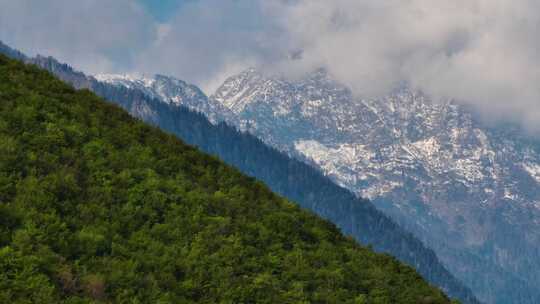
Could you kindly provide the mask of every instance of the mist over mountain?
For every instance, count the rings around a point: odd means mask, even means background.
[[[392,255],[414,267],[426,280],[467,303],[476,303],[477,298],[488,304],[540,303],[540,179],[540,35],[540,1],[528,0],[407,0],[163,0],[79,0],[0,0],[0,40],[18,48],[14,50],[0,41],[0,53],[44,69],[78,89],[87,89],[123,107],[133,116],[173,134],[266,183],[274,191],[329,220],[363,244]]]
[[[537,31],[540,21],[538,0],[504,0],[498,1],[476,0],[441,1],[419,0],[404,1],[350,0],[275,0],[213,0],[179,1],[182,5],[168,12],[166,20],[154,18],[141,2],[146,1],[146,6],[158,6],[165,1],[121,0],[111,3],[105,0],[53,0],[45,2],[37,0],[1,0],[0,5],[0,37],[6,42],[33,56],[43,52],[89,73],[138,73],[171,75],[202,87],[208,96],[228,77],[254,65],[260,71],[280,74],[292,80],[304,77],[315,68],[323,67],[337,80],[350,88],[357,97],[381,98],[403,82],[434,97],[434,101],[444,98],[454,98],[458,103],[473,106],[488,121],[508,121],[520,124],[534,134],[538,131],[540,90],[537,85],[540,75],[539,41]]]

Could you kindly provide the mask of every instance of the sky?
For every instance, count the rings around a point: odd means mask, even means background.
[[[195,0],[139,0],[139,2],[148,12],[150,14],[160,22],[166,22],[172,18],[178,11],[182,9],[182,6],[189,3],[190,1],[192,2]]]
[[[298,78],[318,68],[325,68],[334,78],[350,87],[358,98],[374,98],[382,96],[400,84],[405,83],[432,96],[435,100],[451,98],[474,107],[485,117],[495,121],[509,120],[518,122],[534,132],[540,131],[540,2],[536,0],[212,0],[47,0],[0,0],[0,40],[30,55],[40,54],[53,56],[89,74],[106,73],[166,74],[197,84],[210,94],[226,78],[249,67],[256,67],[265,72],[291,78]],[[300,54],[291,60],[291,54]]]

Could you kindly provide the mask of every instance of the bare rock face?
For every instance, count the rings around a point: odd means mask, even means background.
[[[321,69],[303,80],[291,82],[284,79],[268,77],[251,69],[227,80],[211,98],[234,113],[236,117],[229,122],[257,136],[266,143],[314,165],[338,184],[344,186],[360,196],[371,199],[377,206],[415,234],[436,251],[447,267],[470,287],[487,303],[534,303],[534,286],[540,286],[540,205],[540,148],[514,127],[486,127],[475,118],[473,112],[450,100],[434,101],[421,93],[402,88],[383,98],[376,100],[356,99],[347,88],[334,81]],[[511,298],[502,293],[515,293]]]

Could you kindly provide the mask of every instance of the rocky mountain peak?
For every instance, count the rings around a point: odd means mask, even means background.
[[[452,100],[433,100],[429,96],[406,87],[399,88],[386,96],[376,99],[357,98],[344,86],[335,81],[324,71],[318,71],[298,80],[268,77],[251,69],[227,80],[215,93],[213,100],[236,114],[238,127],[255,135],[265,142],[315,166],[337,183],[364,197],[372,199],[380,209],[389,214],[435,249],[451,270],[461,274],[460,279],[481,292],[487,303],[500,286],[479,283],[478,275],[508,283],[508,279],[540,283],[540,266],[530,266],[540,256],[537,244],[540,238],[540,155],[534,145],[511,136],[499,136],[501,132],[476,120],[474,113]],[[529,276],[525,279],[521,278],[525,272]],[[486,261],[481,266],[477,260]]]
[[[217,103],[211,102],[203,92],[196,86],[175,78],[158,74],[151,77],[142,77],[134,75],[101,74],[93,76],[99,81],[110,84],[138,90],[150,97],[154,98],[166,103],[171,106],[184,106],[208,116],[213,123],[217,123],[226,120],[233,121],[231,112],[226,108],[221,106]]]

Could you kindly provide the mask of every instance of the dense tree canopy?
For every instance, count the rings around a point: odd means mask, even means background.
[[[386,255],[376,253],[358,245],[350,238],[343,236],[336,227],[274,194],[261,183],[181,142],[176,138],[134,119],[117,107],[107,103],[88,91],[76,91],[42,70],[0,56],[0,303],[371,303],[450,303],[445,294],[429,285],[411,268]]]

